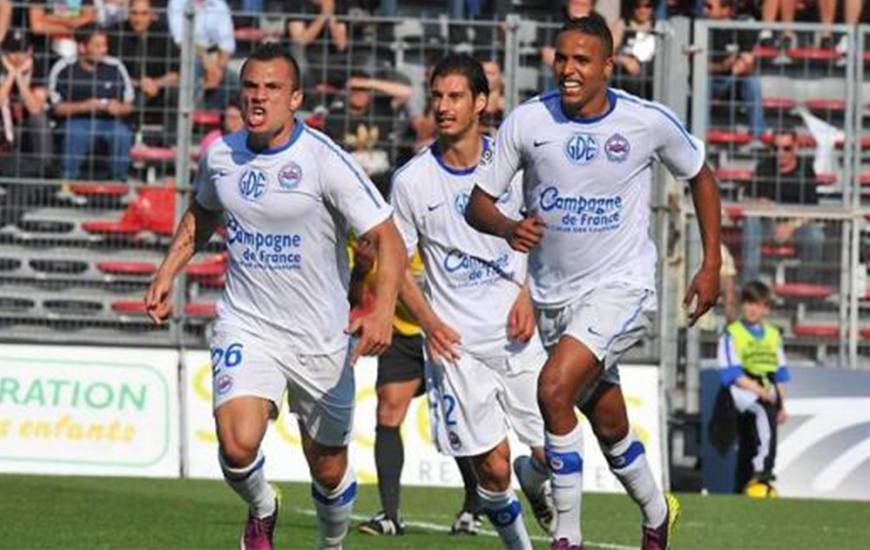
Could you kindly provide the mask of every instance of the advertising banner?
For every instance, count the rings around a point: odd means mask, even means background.
[[[178,406],[178,353],[174,351],[122,348],[50,346],[2,345],[0,349],[0,468],[2,472],[175,477],[180,473]]]
[[[211,397],[211,366],[209,353],[205,351],[188,351],[182,357],[186,372],[187,444],[187,475],[196,478],[220,478]],[[423,396],[412,401],[402,431],[405,455],[402,483],[406,485],[461,486],[461,477],[453,459],[438,454],[431,439],[427,399]],[[658,441],[661,434],[658,418],[658,369],[653,367],[629,367],[622,368],[622,381],[631,420],[635,429],[645,444],[651,465],[657,477],[661,479],[661,454]],[[360,482],[373,484],[377,480],[374,459],[374,440],[376,420],[376,401],[375,384],[377,368],[375,359],[366,357],[359,360],[354,369],[356,380],[356,404],[354,435],[350,450],[350,458]],[[299,443],[299,432],[294,418],[288,414],[284,403],[279,417],[268,430],[263,446],[266,457],[265,469],[269,479],[282,480],[309,481],[309,474]],[[584,421],[586,439],[584,456],[585,488],[594,491],[616,491],[622,489],[611,474],[595,442],[588,424]],[[528,450],[511,437],[513,454],[528,454]]]

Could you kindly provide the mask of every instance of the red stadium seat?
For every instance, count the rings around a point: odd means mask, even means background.
[[[125,184],[99,183],[75,183],[70,186],[71,192],[77,195],[89,197],[121,197],[127,194],[131,188]]]
[[[809,283],[787,283],[774,286],[774,293],[781,298],[790,299],[822,299],[827,298],[834,294],[834,290],[824,285]]]
[[[757,57],[761,59],[772,59],[776,57],[778,53],[777,48],[770,46],[756,46],[753,51],[753,54]]]
[[[796,322],[792,328],[794,335],[799,337],[816,338],[839,338],[840,332],[839,326],[835,324],[816,324]]]
[[[762,102],[763,107],[769,109],[781,109],[786,110],[791,109],[797,106],[797,101],[793,99],[785,97],[764,97]]]
[[[798,148],[810,148],[815,147],[816,143],[815,140],[811,134],[802,132],[798,132],[797,136],[798,138]],[[772,145],[774,140],[773,133],[771,132],[765,132],[760,138],[763,143],[767,145]]]
[[[828,99],[819,98],[815,99],[810,99],[805,101],[805,106],[811,110],[822,111],[844,111],[846,107],[846,103],[844,100],[836,99]]]
[[[743,208],[739,205],[733,204],[725,205],[724,204],[723,208],[725,215],[729,217],[732,221],[736,222],[742,220],[745,216]]]
[[[870,185],[870,172],[864,172],[859,175],[859,181],[860,185],[865,186],[866,186]]]
[[[150,275],[157,271],[157,265],[151,262],[119,261],[108,261],[106,262],[100,262],[96,265],[100,271],[107,274],[128,275]]]
[[[796,247],[792,244],[787,243],[785,244],[765,244],[761,246],[761,251],[762,255],[770,257],[786,258],[795,256],[796,252]]]
[[[792,48],[787,51],[787,55],[792,58],[796,59],[814,61],[835,61],[840,58],[840,54],[835,49],[826,49],[811,47],[806,47],[804,48]]]
[[[176,194],[174,186],[165,187],[144,187],[139,190],[139,197],[131,204],[126,209],[120,220],[114,221],[89,221],[82,224],[83,229],[91,233],[108,234],[133,235],[143,230],[150,231],[160,235],[171,235],[174,227],[175,207],[175,198]]]
[[[175,152],[174,148],[157,147],[140,144],[132,147],[129,154],[131,160],[135,162],[171,162],[175,160]]]
[[[112,303],[111,306],[112,311],[120,314],[131,315],[146,315],[146,308],[143,300],[120,300]]]
[[[193,302],[185,304],[183,310],[185,315],[191,317],[206,317],[208,318],[216,316],[216,305],[213,303],[200,303]]]
[[[870,339],[870,327],[862,327],[860,330],[860,337],[863,339]]]
[[[725,145],[729,144],[738,145],[746,145],[752,141],[751,133],[744,132],[718,129],[708,130],[707,141],[711,144]]]
[[[746,169],[726,168],[720,168],[716,170],[716,176],[718,180],[729,181],[748,182],[753,180],[753,174],[752,170]]]
[[[188,276],[196,278],[213,278],[221,276],[225,273],[227,260],[228,258],[226,253],[219,253],[203,261],[191,263],[186,267],[185,272]]]
[[[832,173],[820,173],[815,175],[814,183],[818,185],[831,185],[836,183],[837,179],[836,174]]]
[[[193,112],[192,119],[193,123],[197,125],[210,126],[217,126],[220,124],[221,116],[221,110],[196,110]]]

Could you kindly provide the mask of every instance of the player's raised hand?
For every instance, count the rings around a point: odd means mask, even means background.
[[[508,243],[513,249],[523,253],[528,253],[532,248],[538,244],[543,237],[546,224],[540,217],[532,216],[523,219],[515,225],[511,234],[507,239]]]
[[[528,342],[534,333],[535,325],[535,319],[533,306],[528,289],[524,287],[520,292],[510,310],[508,320],[508,336],[511,340],[519,342]]]
[[[374,310],[354,318],[345,330],[347,334],[356,336],[359,340],[353,350],[350,362],[352,367],[361,356],[370,356],[383,354],[392,342],[392,316],[383,314]]]
[[[690,308],[694,301],[695,307],[689,313],[688,323],[690,327],[694,325],[696,321],[715,305],[718,299],[720,289],[719,270],[711,268],[702,268],[694,276],[687,290],[684,302],[684,307]]]
[[[448,362],[457,362],[460,358],[460,354],[457,346],[461,344],[461,337],[454,329],[439,319],[435,319],[422,327],[426,335],[426,344],[432,357],[438,359]]]
[[[172,304],[171,299],[173,288],[173,279],[158,273],[152,281],[146,292],[144,299],[146,311],[149,316],[155,324],[161,324],[172,314]]]

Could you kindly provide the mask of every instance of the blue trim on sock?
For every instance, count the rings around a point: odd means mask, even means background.
[[[335,497],[328,497],[320,493],[314,484],[312,484],[311,489],[312,497],[317,501],[328,506],[342,506],[351,502],[355,499],[357,492],[357,482],[353,481],[348,488],[339,495]]]
[[[583,467],[583,461],[580,453],[574,451],[565,453],[558,452],[548,448],[546,448],[545,453],[550,470],[555,474],[560,475],[567,475],[577,473],[582,473]]]
[[[627,450],[623,454],[615,456],[607,456],[607,461],[612,469],[621,469],[629,466],[640,456],[645,453],[645,449],[643,445],[640,441],[633,441]]]
[[[221,460],[222,470],[226,479],[233,481],[244,481],[257,471],[264,467],[265,460],[265,456],[261,456],[247,472],[243,473],[237,473],[228,471],[229,466],[226,465],[225,460]]]
[[[485,510],[487,515],[492,523],[497,528],[501,528],[506,527],[514,523],[520,515],[522,511],[521,503],[516,498],[508,503],[508,505],[498,509],[489,509]]]

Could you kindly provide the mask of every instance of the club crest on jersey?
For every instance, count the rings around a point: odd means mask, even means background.
[[[242,173],[238,186],[241,196],[248,201],[257,201],[266,193],[266,185],[267,179],[265,173],[258,169],[254,168],[250,168]]]
[[[620,163],[626,161],[631,149],[630,144],[627,139],[620,134],[616,133],[611,136],[606,142],[604,148],[606,154],[609,161]]]
[[[230,375],[222,375],[215,380],[215,387],[218,394],[222,395],[228,392],[232,388],[233,384],[233,377]]]
[[[460,217],[464,217],[467,206],[470,198],[469,194],[465,192],[460,192],[462,193],[457,194],[454,200],[454,206],[455,210],[459,215]]]
[[[282,166],[278,173],[278,181],[281,191],[289,191],[298,186],[302,178],[302,168],[295,162],[292,161]]]
[[[454,451],[458,451],[462,448],[462,444],[461,440],[457,434],[453,431],[448,431],[448,438],[450,446]]]
[[[599,155],[599,146],[595,136],[584,133],[574,133],[566,142],[564,148],[564,152],[567,158],[573,163],[580,165],[586,165],[593,161]]]

